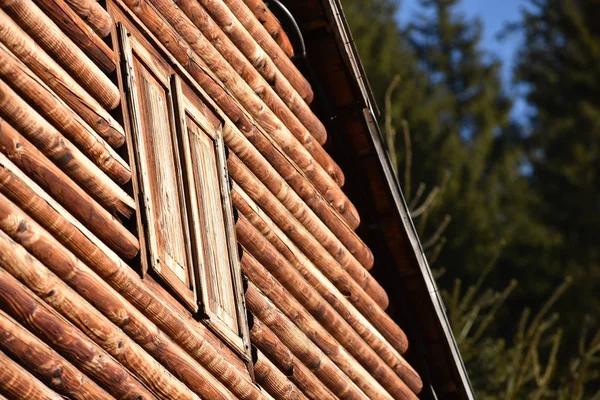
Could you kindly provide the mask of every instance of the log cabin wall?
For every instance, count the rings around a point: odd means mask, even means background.
[[[402,358],[409,345],[402,329],[385,313],[389,297],[369,271],[377,260],[355,231],[361,218],[343,191],[344,173],[324,148],[329,145],[326,129],[312,111],[313,89],[291,60],[295,52],[281,25],[261,0],[0,0],[0,361],[0,398],[138,399],[416,399],[423,385],[418,373]],[[124,36],[131,35],[172,73],[177,75],[189,96],[199,99],[198,113],[218,130],[227,148],[226,163],[230,181],[223,200],[235,208],[235,232],[227,232],[230,241],[236,238],[240,250],[233,251],[246,280],[243,297],[234,300],[243,314],[241,332],[246,329],[253,351],[240,351],[196,310],[195,300],[184,302],[173,285],[147,265],[152,264],[144,196],[140,160],[134,138],[136,109],[129,104]],[[216,235],[207,246],[222,246]]]

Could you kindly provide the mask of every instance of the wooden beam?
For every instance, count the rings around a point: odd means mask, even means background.
[[[254,38],[273,61],[278,68],[286,77],[293,87],[298,91],[308,104],[312,103],[313,97],[313,92],[308,82],[301,74],[287,55],[279,46],[242,0],[224,0],[224,1],[236,17]]]
[[[269,300],[250,281],[246,295],[247,304],[252,313],[267,325],[296,357],[308,368],[341,400],[369,399],[348,376],[343,373],[324,352],[317,347],[311,340],[284,315],[279,311],[275,305]]]
[[[126,177],[109,176],[73,145],[58,131],[42,117],[28,104],[22,99],[7,85],[0,80],[0,116],[6,119],[16,130],[30,141],[45,155],[106,208],[111,212],[130,218],[136,207],[134,200],[111,178],[117,178],[122,182]],[[116,162],[108,162],[112,170]]]
[[[139,240],[125,228],[119,221],[103,208],[42,154],[30,143],[4,121],[0,120],[0,151],[19,168],[28,175],[33,177],[44,190],[50,194],[66,208],[70,210],[83,223],[115,251],[129,259],[133,258],[139,251]],[[9,175],[14,175],[14,166],[5,162],[6,158],[0,156],[0,164],[3,168],[0,172],[0,182],[9,179]],[[25,181],[20,184],[26,185]]]
[[[382,308],[387,307],[389,300],[384,290],[379,284],[369,273],[343,246],[334,250],[330,246],[327,250],[308,229],[296,219],[254,175],[243,164],[232,161],[236,156],[231,154],[228,160],[228,170],[234,180],[276,223],[312,261],[323,270],[342,269],[347,272],[358,285]]]
[[[63,0],[35,0],[36,3],[60,28],[90,59],[104,71],[111,72],[116,69],[116,60],[114,52],[82,18]],[[110,32],[112,25],[108,25],[106,32]],[[100,7],[96,2],[93,3]]]
[[[115,400],[112,396],[107,393],[69,362],[38,338],[18,324],[8,315],[0,310],[0,347],[29,370],[34,373],[49,387],[61,394],[77,400]]]
[[[339,368],[343,371],[368,395],[373,398],[387,398],[391,395],[395,399],[416,399],[416,397],[405,384],[352,329],[314,290],[301,276],[294,276],[293,272],[299,273],[287,265],[280,255],[265,243],[260,243],[245,252],[241,262],[242,270],[255,285],[314,343],[325,352]],[[252,240],[260,241],[259,235],[250,235],[245,231],[243,217],[238,222],[240,242],[246,247]],[[286,279],[286,287],[277,279]],[[268,272],[266,264],[271,264]]]
[[[276,143],[303,169],[323,169],[331,183],[341,186],[344,180],[342,171],[333,160],[325,151],[318,142],[314,141],[306,129],[292,131],[285,125],[293,122],[287,118],[279,119],[277,113],[289,111],[285,106],[275,104],[271,101],[281,101],[276,95],[270,96],[272,90],[266,82],[256,86],[257,93],[250,86],[222,56],[214,47],[210,40],[202,34],[177,5],[171,0],[148,0],[164,18],[181,36],[210,69],[213,73],[235,97],[239,102],[265,130]],[[247,68],[250,72],[255,69],[248,64]],[[137,0],[137,5],[147,0]],[[241,60],[248,62],[242,56]]]
[[[205,398],[228,399],[233,395],[189,355],[176,345],[138,310],[128,302],[70,252],[54,240],[51,235],[20,210],[0,198],[0,249],[9,248],[8,253],[13,254],[13,260],[6,268],[38,296],[43,299],[65,318],[69,320],[95,342],[125,366],[160,398],[165,399],[179,398],[191,400],[199,400],[190,388]],[[26,259],[27,250],[42,262]],[[57,297],[52,296],[56,292],[61,294]],[[0,265],[4,261],[0,255]],[[169,372],[162,365],[168,366]]]
[[[48,232],[46,238],[54,243],[51,247],[60,248],[59,243],[63,245],[104,280],[130,304],[141,311],[143,315],[160,329],[233,393],[238,398],[251,400],[264,398],[262,394],[251,381],[246,370],[234,365],[227,360],[238,357],[209,331],[207,327],[188,316],[183,308],[176,308],[153,291],[133,270],[50,197],[19,183],[12,177],[4,187],[0,179],[0,187],[5,195],[10,199]],[[207,378],[196,378],[196,385],[202,385]],[[136,315],[132,312],[118,314],[132,318]],[[186,368],[191,373],[199,367]],[[166,338],[159,335],[159,344]],[[181,363],[183,369],[189,364]],[[10,216],[17,211],[12,210]],[[132,327],[140,326],[132,323]]]
[[[154,395],[140,383],[120,364],[107,353],[88,338],[80,331],[66,321],[46,304],[34,295],[18,281],[2,268],[0,268],[0,308],[29,330],[34,331],[43,340],[48,343],[59,353],[84,372],[115,397],[127,399],[157,399]],[[2,252],[0,258],[3,267],[15,262],[10,258],[15,254]],[[61,293],[58,291],[51,294],[59,298]],[[2,232],[1,236],[7,237]]]
[[[387,324],[392,324],[401,332],[393,338],[395,346],[405,349],[408,347],[406,336],[393,322],[387,314],[377,315],[366,314],[377,319],[373,324],[347,299],[354,297],[344,295],[296,246],[254,202],[240,190],[236,190],[233,194],[235,206],[252,224],[285,258],[293,267],[297,269],[307,282],[318,291],[325,301],[332,306],[369,345],[407,384],[415,393],[419,393],[422,388],[422,382],[418,374],[383,336],[378,329],[385,329]]]
[[[279,21],[262,0],[245,0],[246,5],[249,7],[256,17],[262,24],[270,35],[276,42],[279,46],[286,54],[290,58],[294,56],[294,50],[290,41],[287,35],[283,29]]]
[[[125,141],[124,129],[114,120],[106,110],[61,67],[28,35],[9,17],[0,9],[0,41],[51,89],[64,101],[113,147],[120,147]]]
[[[97,65],[92,62],[82,50],[69,39],[51,19],[47,16],[30,0],[0,0],[0,7],[16,22],[60,64],[104,106],[112,110],[120,104],[120,95],[119,90]],[[112,72],[114,69],[104,72]]]
[[[232,157],[229,163],[235,165],[234,170],[248,168],[252,172],[257,171],[255,175],[269,190],[289,211],[292,215],[310,231],[321,244],[325,248],[333,255],[337,254],[348,260],[355,259],[363,268],[370,269],[374,262],[372,253],[359,236],[343,222],[338,214],[317,194],[311,198],[306,195],[308,204],[284,181],[283,177],[268,164],[260,162],[262,157],[251,153],[251,151],[246,151],[239,156],[247,159],[242,163],[238,157]],[[259,164],[255,168],[250,159],[258,160]]]
[[[5,47],[0,42],[0,77],[17,92],[22,99],[26,100],[28,104],[36,108],[41,115],[66,137],[74,143],[89,158],[104,171],[121,184],[127,183],[131,178],[131,171],[129,165],[107,144],[105,140],[101,137],[67,105],[25,65],[20,61]]]
[[[180,0],[178,5],[190,19],[214,45],[243,78],[248,82],[254,81],[253,88],[260,88],[265,82],[255,77],[257,71],[274,90],[294,114],[300,122],[320,144],[324,144],[327,138],[327,133],[324,126],[313,113],[306,103],[268,56],[224,3],[207,0]],[[289,130],[302,132],[302,128],[288,125]],[[289,118],[279,111],[278,116],[284,121]]]
[[[95,0],[65,0],[76,13],[97,33],[102,37],[108,36],[111,32],[113,24],[112,18],[106,10]]]
[[[265,355],[258,351],[257,361],[254,364],[254,370],[257,382],[267,390],[274,398],[290,400],[307,400],[307,397],[279,370],[277,368]]]
[[[286,376],[300,388],[307,397],[313,400],[334,400],[338,398],[303,364],[292,353],[267,326],[254,315],[254,323],[250,332],[252,341]]]
[[[0,365],[3,365],[0,369],[0,392],[4,392],[13,399],[59,400],[64,400],[63,397],[48,388],[18,364],[1,351],[0,354]]]
[[[328,186],[324,181],[310,178],[297,168],[295,164],[276,146],[263,134],[257,130],[253,132],[240,131],[234,124],[227,121],[223,129],[223,135],[226,143],[246,165],[250,166],[255,174],[275,193],[278,189],[285,191],[285,182],[291,186],[294,190],[335,233],[353,229],[359,225],[360,221],[359,216],[355,208],[344,193],[335,186]],[[360,247],[352,241],[349,234],[339,233],[341,240],[348,244],[349,249],[354,250],[358,257],[364,260],[365,265],[372,264],[372,257],[360,251]]]

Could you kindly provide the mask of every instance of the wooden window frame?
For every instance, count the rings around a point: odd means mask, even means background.
[[[128,139],[129,154],[132,161],[133,183],[138,210],[138,229],[140,237],[142,276],[151,269],[194,314],[247,362],[251,361],[249,334],[241,270],[239,259],[226,158],[226,151],[222,133],[223,119],[217,129],[202,111],[207,111],[218,118],[219,111],[211,107],[212,103],[180,65],[173,60],[156,39],[141,25],[125,10],[121,11],[122,4],[116,2],[110,7],[117,26],[117,38],[119,57],[119,83],[125,92],[123,105]],[[169,122],[174,130],[173,134],[177,153],[176,162],[180,167],[177,172],[179,188],[184,195],[180,202],[185,235],[188,265],[191,284],[189,288],[168,268],[162,268],[156,261],[156,233],[152,226],[152,203],[144,191],[149,181],[140,150],[142,127],[138,95],[135,86],[135,71],[132,71],[134,50],[149,71],[162,75],[160,83],[168,88],[169,110]],[[196,188],[190,184],[194,179],[189,170],[190,158],[188,136],[185,119],[186,113],[193,116],[194,121],[209,138],[214,139],[221,204],[223,214],[226,242],[232,281],[232,289],[237,320],[237,333],[210,310],[207,291],[203,289],[209,280],[202,264],[202,242],[198,207],[194,207],[192,200],[197,197]]]

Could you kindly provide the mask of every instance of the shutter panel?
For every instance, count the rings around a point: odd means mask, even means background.
[[[247,341],[247,325],[243,300],[243,290],[235,237],[233,216],[230,198],[220,121],[211,120],[206,116],[211,112],[188,87],[178,80],[174,92],[179,106],[177,120],[179,124],[187,177],[187,185],[194,236],[193,244],[198,266],[198,286],[201,296],[201,306],[204,312],[209,318],[209,324],[219,331],[225,339],[245,352],[249,345]]]
[[[134,36],[129,39],[127,33],[121,33],[122,49],[126,71],[128,104],[130,113],[132,142],[138,175],[139,201],[143,204],[144,219],[143,228],[148,249],[148,264],[187,304],[197,309],[188,245],[187,222],[179,162],[179,148],[174,128],[173,112],[169,81],[170,76],[168,67],[161,68],[160,60],[148,59],[150,55],[145,49],[139,48]]]

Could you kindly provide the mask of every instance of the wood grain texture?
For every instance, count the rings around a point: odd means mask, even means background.
[[[343,174],[340,168],[324,150],[319,143],[313,140],[309,132],[298,123],[294,125],[299,127],[300,131],[290,130],[286,123],[291,123],[294,118],[288,108],[281,104],[277,105],[273,101],[281,102],[264,79],[254,90],[251,86],[254,82],[246,82],[215,48],[209,39],[200,33],[196,27],[183,12],[170,0],[148,0],[158,11],[175,29],[230,92],[235,98],[265,130],[276,143],[303,169],[323,169],[332,184],[343,185]],[[243,70],[257,78],[261,77],[244,58],[239,58],[249,64]],[[278,119],[279,112],[288,113],[289,118]]]
[[[258,169],[258,177],[261,182],[265,182],[268,189],[289,211],[319,242],[329,253],[338,258],[341,263],[359,271],[363,268],[370,269],[374,262],[372,254],[364,242],[348,227],[343,224],[331,210],[325,207],[319,209],[323,204],[316,201],[309,202],[316,206],[320,212],[335,229],[330,229],[328,225],[286,184],[277,173],[269,168],[263,168]],[[240,161],[238,157],[232,157],[229,163],[235,171],[246,168]],[[349,244],[347,248],[345,242]]]
[[[65,0],[34,0],[36,3],[69,38],[97,65],[105,72],[111,72],[115,70],[116,66],[116,60],[114,52],[88,24],[72,9],[69,6]],[[109,33],[112,26],[109,18],[109,25],[105,27],[105,36]],[[99,7],[97,3],[93,2]]]
[[[345,218],[352,219],[352,214],[347,212],[342,216],[321,194],[311,181],[301,174],[289,160],[267,142],[257,137],[252,144],[232,123],[224,125],[223,134],[228,146],[235,154],[270,191],[298,218],[310,219],[314,217],[307,209],[307,205],[327,227],[343,244],[351,253],[367,269],[372,267],[374,260],[370,250],[346,222]],[[314,227],[318,222],[310,224]]]
[[[123,0],[131,12],[148,28],[149,32],[157,36],[160,42],[181,65],[217,105],[225,113],[224,117],[232,122],[269,160],[273,152],[278,152],[291,163],[298,172],[314,183],[325,199],[333,205],[340,213],[346,217],[352,227],[357,227],[360,221],[356,210],[342,191],[331,179],[322,168],[316,168],[311,164],[306,164],[304,168],[299,168],[275,142],[247,114],[227,91],[223,87],[205,64],[192,49],[188,43],[150,6],[145,1]]]
[[[30,371],[34,373],[49,387],[61,394],[77,400],[115,400],[112,396],[107,393],[69,362],[33,334],[22,327],[4,312],[0,311],[0,348],[17,360]]]
[[[59,400],[65,400],[61,396],[47,387],[4,353],[0,351],[0,365],[3,365],[0,369],[0,392],[4,392],[13,399]]]
[[[45,264],[23,261],[19,265],[20,269],[10,271],[54,308],[125,366],[160,398],[198,400],[190,388],[205,398],[226,399],[232,396],[224,387],[190,356],[177,346],[138,310],[128,302],[23,212],[0,197],[0,229]],[[60,292],[59,297],[49,295],[51,291]],[[164,368],[161,364],[165,365],[170,371]]]
[[[113,24],[112,18],[106,10],[95,0],[65,0],[74,11],[98,34],[102,37],[108,36],[111,32]]]
[[[64,68],[81,84],[88,89],[97,100],[106,107],[112,110],[118,106],[120,102],[119,90],[113,82],[88,57],[64,32],[30,0],[0,0],[0,6],[13,19]],[[114,68],[106,72],[112,72]]]
[[[120,364],[93,342],[32,293],[1,267],[0,269],[0,308],[29,330],[35,332],[38,337],[48,343],[60,354],[93,379],[107,391],[117,398],[128,400],[156,399],[157,398],[140,383]],[[13,265],[14,261],[10,257],[15,254],[3,252],[0,261],[3,267]],[[51,295],[58,297],[62,294],[57,291]],[[4,240],[0,238],[0,243],[4,244]]]
[[[136,237],[127,230],[122,224],[103,208],[28,141],[4,121],[0,119],[0,151],[10,160],[25,173],[30,176],[47,192],[60,202],[64,207],[68,209],[84,224],[97,235],[109,246],[118,253],[129,259],[133,258],[139,251],[139,243]],[[8,169],[12,168],[0,159],[0,165]]]
[[[357,399],[369,399],[347,375],[342,372],[325,353],[321,350],[291,321],[277,309],[275,305],[250,282],[246,294],[247,304],[252,313],[274,332],[284,345],[332,391],[341,400]]]
[[[306,400],[307,398],[275,365],[263,354],[259,350],[257,360],[254,364],[254,372],[258,383],[268,391],[274,398],[290,400]]]
[[[202,32],[236,70],[255,90],[264,86],[263,81],[255,76],[257,71],[277,94],[299,121],[320,144],[324,144],[327,139],[327,133],[323,125],[314,114],[306,103],[268,56],[224,3],[207,0],[178,0],[178,5],[190,19]],[[301,132],[303,128],[286,113],[281,112],[277,114],[288,126],[290,130]],[[263,94],[263,99],[268,103]],[[279,103],[275,100],[275,104]]]
[[[303,364],[292,353],[279,339],[274,333],[254,315],[254,322],[250,332],[252,341],[269,359],[272,362],[309,398],[313,400],[334,400],[338,398]]]
[[[109,211],[130,218],[136,207],[134,200],[114,181],[70,142],[55,128],[43,118],[8,86],[0,80],[0,116],[6,119],[16,130],[30,141],[43,153]]]
[[[252,200],[240,190],[236,190],[233,195],[236,207],[252,224],[286,259],[293,267],[297,269],[307,282],[318,291],[325,301],[333,307],[348,323],[393,370],[398,376],[402,378],[416,394],[422,389],[422,381],[416,372],[397,351],[396,347],[407,349],[407,338],[402,331],[387,314],[374,314],[367,308],[365,314],[374,320],[373,324],[348,300],[354,296],[345,296],[296,246]],[[394,347],[384,337],[379,330],[388,331],[387,325],[394,327],[398,333],[393,338]]]
[[[268,271],[261,263],[268,264],[266,254],[274,259],[281,257],[265,248],[261,248],[260,244],[244,253],[242,260],[242,269],[252,282],[314,343],[329,356],[334,363],[343,371],[370,397],[381,398],[412,399],[417,399],[406,385],[323,299],[300,277],[294,280],[293,276],[287,278],[286,287],[277,279],[283,279],[284,273],[291,273],[290,269],[281,264],[275,265]],[[244,223],[241,218],[238,222],[240,229],[240,241],[247,246],[249,239],[260,240],[254,235],[244,238],[246,232],[242,233]]]
[[[246,4],[252,11],[256,17],[263,25],[267,31],[289,58],[294,57],[294,50],[290,41],[287,35],[283,29],[279,21],[262,0],[244,0]]]
[[[262,24],[258,20],[253,13],[242,0],[223,0],[237,18],[274,62],[278,69],[283,73],[294,88],[298,91],[309,105],[312,101],[314,95],[310,85],[294,65],[288,56],[279,46]]]
[[[113,147],[120,147],[125,141],[124,130],[96,100],[78,83],[2,10],[0,10],[0,41],[36,75],[58,96],[66,103],[86,122]]]
[[[43,196],[29,185],[23,185],[17,176],[7,173],[7,179],[0,179],[0,190],[39,223],[55,238],[78,258],[86,264],[121,295],[129,303],[141,311],[145,317],[151,321],[178,345],[189,354],[213,376],[217,378],[238,398],[251,400],[264,398],[262,394],[252,383],[245,368],[233,362],[239,358],[220,341],[202,324],[195,321],[181,306],[177,307],[153,290],[124,262],[113,252],[99,241],[83,226],[49,197]],[[204,385],[208,378],[196,379],[197,385]],[[192,374],[195,368],[185,369]],[[0,177],[3,168],[0,164]],[[189,364],[182,363],[182,368]]]
[[[382,308],[387,307],[389,301],[384,289],[369,273],[344,247],[335,252],[325,248],[306,227],[299,222],[251,172],[241,163],[232,162],[235,156],[231,155],[228,161],[229,172],[234,180],[275,222],[314,263],[324,270],[339,269],[345,270],[359,286]]]
[[[206,398],[225,399],[232,396],[223,386],[189,355],[184,352],[157,327],[137,309],[120,295],[65,248],[49,233],[13,204],[0,195],[0,229],[8,234],[15,241],[22,245],[75,290],[141,346],[158,361],[169,368],[170,372],[190,388]],[[150,377],[161,389],[156,391],[164,398],[182,398],[195,399],[183,385],[174,379],[152,360],[148,359],[144,364],[146,369],[141,373],[152,375],[154,370],[154,378]],[[144,350],[140,350],[140,357],[145,358]],[[64,290],[64,295],[72,292]],[[60,288],[62,282],[55,285]],[[107,331],[103,327],[99,332]],[[107,328],[112,325],[108,322]]]
[[[26,100],[28,104],[36,108],[40,114],[67,138],[71,141],[92,161],[116,181],[121,184],[127,183],[131,178],[131,171],[129,165],[84,121],[25,65],[20,61],[5,47],[0,42],[0,77],[17,92],[22,99]]]

